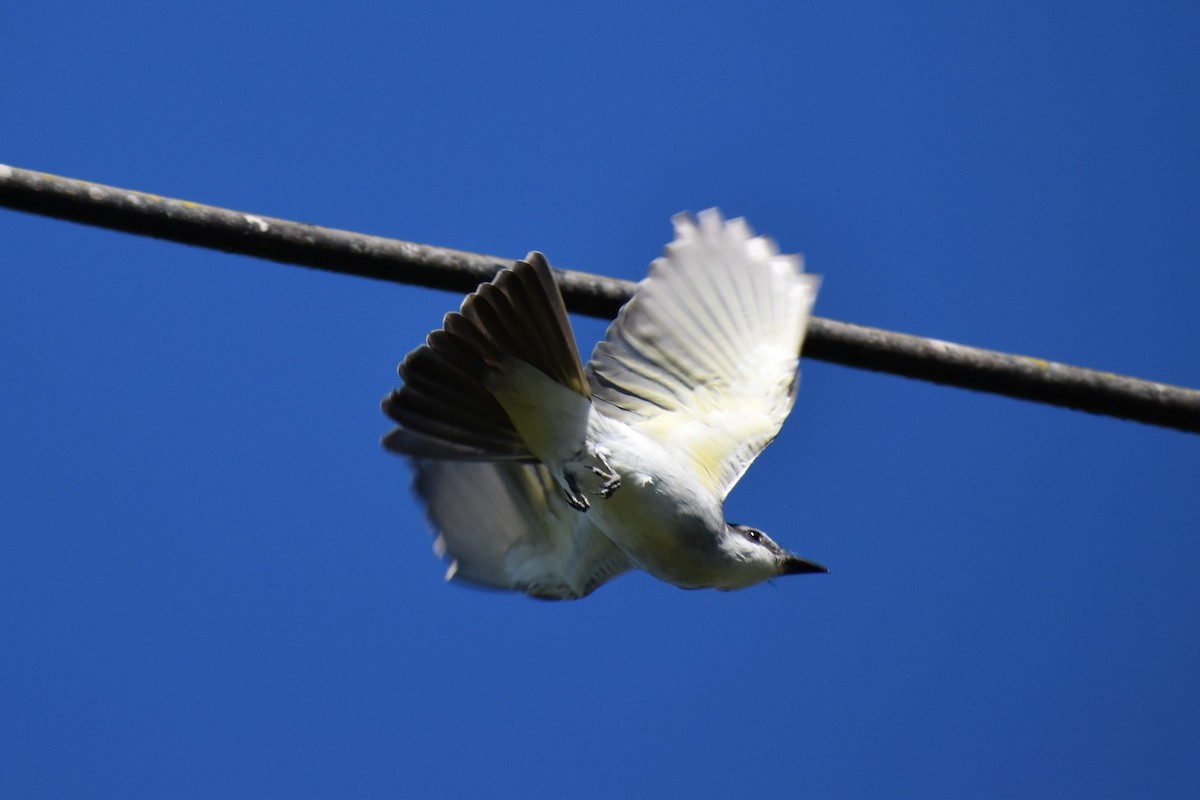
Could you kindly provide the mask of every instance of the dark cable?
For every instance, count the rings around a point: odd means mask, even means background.
[[[345,231],[235,211],[0,165],[0,206],[59,219],[334,272],[466,293],[513,262],[507,259]],[[1200,391],[1027,357],[1013,355],[815,317],[810,324],[804,355],[811,358],[1193,432],[1200,433]],[[560,270],[556,271],[567,307],[573,312],[611,320],[636,284],[596,275]]]

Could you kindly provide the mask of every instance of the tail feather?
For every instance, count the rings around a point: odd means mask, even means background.
[[[443,318],[443,330],[431,332],[427,342],[432,348],[477,382],[482,382],[490,371],[497,369],[502,358],[502,352],[496,343],[477,323],[458,312],[450,312]],[[468,300],[475,295],[469,295]]]
[[[502,369],[506,359],[521,360],[585,397],[591,395],[563,303],[549,266],[542,255],[533,252],[527,260],[503,271],[464,300],[459,313],[446,314],[442,328],[431,333],[426,344],[411,352],[398,367],[405,384],[383,399],[383,411],[399,425],[383,439],[384,447],[410,456],[462,460],[535,460],[502,406],[487,389],[488,376]]]
[[[550,377],[586,397],[591,395],[563,301],[548,263],[542,254],[534,252],[511,269],[503,271],[489,284],[482,285],[464,300],[461,310],[462,317],[470,322],[492,342],[504,356],[519,359],[537,368]]]
[[[399,425],[384,438],[384,445],[390,450],[422,458],[528,460],[532,457],[501,406],[482,386],[432,347],[425,345],[410,353],[399,368],[406,385],[392,392],[383,401],[383,411]]]

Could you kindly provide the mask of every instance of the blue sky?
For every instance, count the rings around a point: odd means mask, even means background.
[[[1193,797],[1200,788],[1199,439],[1190,435],[806,361],[799,403],[782,433],[731,494],[728,513],[833,570],[732,594],[681,591],[641,575],[626,576],[579,603],[552,604],[445,585],[402,461],[381,451],[379,400],[396,382],[394,366],[461,298],[444,293],[326,274],[0,211],[0,475],[0,794],[10,797]],[[530,5],[526,4],[9,4],[0,10],[0,162],[243,210],[509,257],[540,248],[556,265],[637,279],[671,236],[670,215],[716,205],[771,235],[825,276],[818,315],[1200,387],[1200,7],[1185,3],[883,3]],[[575,328],[586,353],[604,326],[586,319]]]

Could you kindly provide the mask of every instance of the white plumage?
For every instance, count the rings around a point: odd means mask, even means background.
[[[439,533],[438,546],[453,561],[448,577],[544,597],[578,598],[634,566],[684,588],[740,588],[778,575],[825,570],[786,551],[757,530],[724,522],[723,498],[782,426],[795,400],[799,355],[820,278],[804,273],[800,257],[780,254],[771,239],[754,236],[743,220],[726,221],[713,209],[694,220],[683,214],[675,218],[676,235],[610,327],[582,372],[567,318],[548,266],[538,253],[479,289],[400,368],[407,385],[385,399],[384,408],[400,425],[384,440],[387,447],[415,457],[416,489]]]
[[[652,264],[649,273],[594,351],[588,369],[595,402],[604,414],[621,420],[688,458],[715,494],[724,497],[758,454],[776,436],[794,403],[800,349],[821,279],[804,273],[800,256],[779,254],[772,240],[754,236],[743,219],[724,223],[716,209],[700,213],[698,226],[686,215],[675,216],[676,238]]]

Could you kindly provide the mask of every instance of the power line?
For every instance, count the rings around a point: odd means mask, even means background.
[[[333,272],[466,293],[513,262],[508,259],[367,235],[252,214],[0,165],[0,206],[60,219]],[[810,324],[804,355],[814,359],[1024,399],[1196,433],[1200,433],[1200,391],[1023,356],[1019,356],[815,317]],[[632,293],[634,283],[586,273],[557,270],[567,308],[576,313],[610,320]]]

